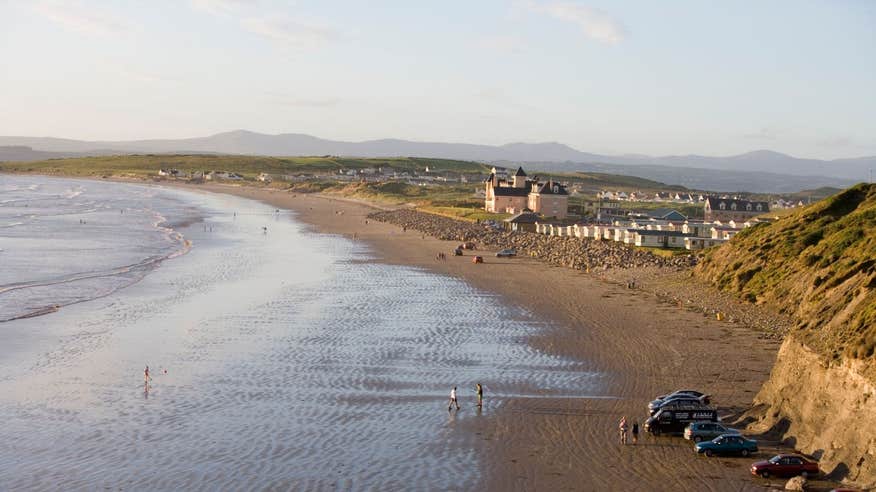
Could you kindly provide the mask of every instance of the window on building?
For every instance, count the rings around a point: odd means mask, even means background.
[[[746,209],[747,211],[751,211],[752,210],[752,206],[750,203],[746,205]]]
[[[719,205],[719,209],[721,210],[725,210],[726,208],[726,204],[723,202],[722,201]]]
[[[731,207],[731,210],[735,211],[737,209],[737,205],[736,203],[732,203],[730,209]]]

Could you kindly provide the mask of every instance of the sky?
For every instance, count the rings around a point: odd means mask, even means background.
[[[876,0],[784,1],[651,0],[381,1],[158,0],[113,2],[0,0],[0,135],[47,136],[94,140],[197,137],[238,129],[269,133],[304,133],[324,138],[357,141],[380,138],[492,144],[558,141],[583,151],[611,154],[685,155],[728,155],[766,148],[802,157],[833,158],[876,155]]]

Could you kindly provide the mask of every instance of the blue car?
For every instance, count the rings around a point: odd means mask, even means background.
[[[699,454],[704,454],[710,457],[714,455],[739,455],[746,457],[758,451],[756,440],[747,439],[740,435],[732,434],[724,434],[710,441],[703,441],[695,445],[695,451]]]

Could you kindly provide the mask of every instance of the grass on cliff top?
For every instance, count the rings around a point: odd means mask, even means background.
[[[220,170],[236,172],[244,176],[253,178],[262,172],[278,176],[289,174],[336,174],[339,170],[390,167],[396,170],[423,172],[427,166],[434,172],[446,172],[480,174],[486,173],[489,169],[486,165],[474,162],[442,159],[420,158],[379,158],[303,157],[274,157],[213,155],[197,154],[193,155],[147,154],[54,159],[34,162],[10,162],[0,163],[0,170],[8,172],[21,172],[77,176],[147,177],[156,176],[160,168],[175,168],[185,172]]]
[[[769,303],[798,319],[798,330],[794,333],[815,349],[832,359],[849,358],[874,360],[873,372],[876,376],[876,185],[860,184],[807,207],[797,210],[773,223],[745,229],[730,242],[708,252],[696,270],[697,274],[714,282],[719,288],[737,293],[747,301]]]

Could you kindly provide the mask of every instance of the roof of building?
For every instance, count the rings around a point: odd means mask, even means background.
[[[514,223],[536,223],[540,218],[539,214],[532,212],[528,212],[524,211],[504,220],[505,222]]]
[[[710,196],[705,199],[706,203],[709,208],[714,211],[748,212],[760,213],[769,212],[769,203],[765,201],[752,201],[736,199],[728,199]],[[721,209],[721,203],[724,203],[725,208]],[[761,210],[757,210],[758,206],[760,206]],[[749,209],[749,205],[752,207]]]
[[[524,197],[528,196],[529,192],[526,188],[517,188],[505,186],[494,186],[493,191],[496,196],[509,196]]]
[[[561,184],[551,181],[541,184],[536,184],[533,189],[533,192],[540,194],[542,194],[569,195],[565,188]]]
[[[669,220],[686,220],[687,217],[674,209],[666,208],[659,208],[647,212],[648,216],[658,219]]]
[[[525,177],[528,175],[523,171],[522,167],[523,166],[519,167],[515,174],[515,176],[520,176]]]

